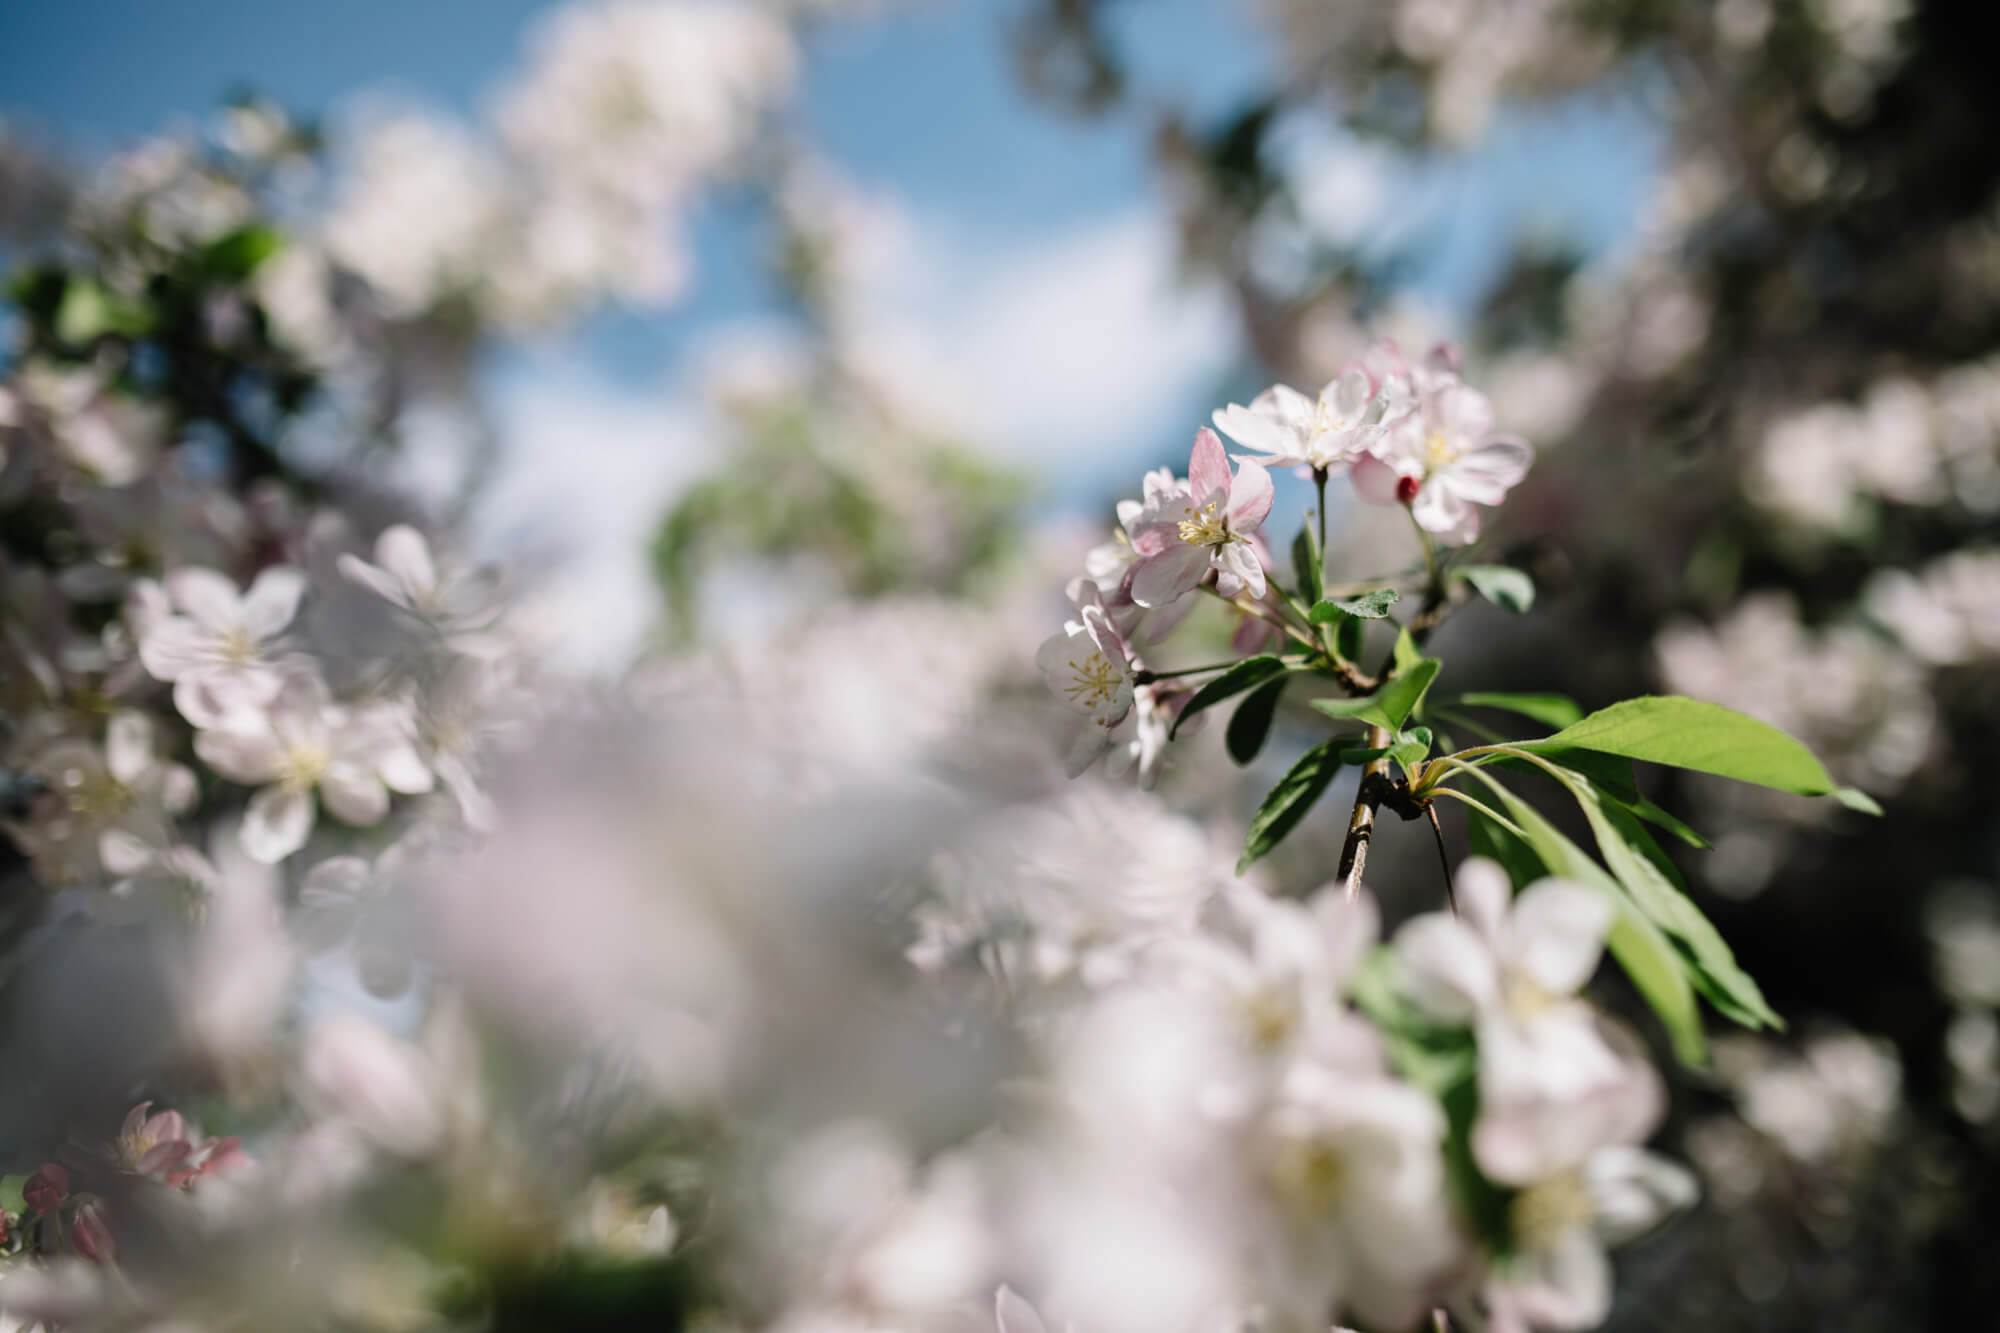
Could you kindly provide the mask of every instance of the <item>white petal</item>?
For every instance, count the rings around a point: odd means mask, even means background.
[[[1595,970],[1616,911],[1605,893],[1567,881],[1546,879],[1529,886],[1516,898],[1506,930],[1505,964],[1532,979],[1540,989],[1554,996],[1568,996],[1579,990]]]
[[[1526,442],[1510,436],[1499,436],[1470,451],[1447,467],[1445,471],[1453,489],[1466,500],[1495,506],[1504,500],[1506,492],[1525,477],[1533,462],[1533,450]]]
[[[106,764],[113,778],[128,787],[134,786],[154,763],[154,738],[150,719],[136,711],[124,710],[115,714],[107,724],[106,747]]]
[[[195,753],[212,769],[233,781],[253,785],[274,781],[284,772],[284,753],[276,738],[267,728],[225,729],[199,731],[194,738]]]
[[[1499,970],[1488,945],[1465,921],[1447,913],[1430,913],[1411,919],[1395,935],[1394,944],[1400,963],[1397,973],[1399,985],[1410,1002],[1429,1017],[1444,1023],[1468,1024],[1479,1012],[1498,1002]]]
[[[382,750],[376,757],[376,771],[383,782],[393,791],[405,794],[421,794],[434,790],[435,778],[430,767],[426,765],[413,746],[403,743]]]
[[[341,574],[350,581],[364,587],[390,603],[409,609],[414,609],[407,593],[398,580],[385,570],[350,553],[344,553],[337,558],[336,566]]]
[[[380,778],[370,770],[345,764],[334,764],[321,778],[320,791],[330,811],[347,823],[363,826],[375,824],[385,816],[389,807],[389,795]]]
[[[275,864],[303,846],[315,822],[315,806],[310,794],[293,792],[274,784],[258,792],[249,803],[239,834],[244,851],[252,860],[265,864]]]
[[[1422,485],[1411,507],[1418,525],[1435,536],[1446,538],[1454,544],[1462,544],[1458,539],[1466,524],[1471,506],[1449,483],[1448,478],[1436,475]]]
[[[106,829],[99,837],[99,857],[106,871],[115,876],[128,876],[136,873],[152,862],[154,849],[126,829]]]
[[[1546,1251],[1519,1258],[1517,1272],[1508,1279],[1521,1310],[1534,1326],[1558,1329],[1591,1329],[1601,1324],[1611,1308],[1612,1274],[1607,1256],[1585,1227],[1565,1231]]]
[[[1596,1232],[1607,1243],[1617,1245],[1643,1234],[1670,1215],[1693,1206],[1700,1194],[1694,1175],[1676,1162],[1635,1147],[1613,1146],[1594,1153],[1585,1166],[1585,1178],[1597,1211]]]
[[[174,681],[211,658],[213,637],[192,621],[180,616],[170,616],[149,621],[138,629],[138,655],[148,674],[161,681]]]
[[[1234,404],[1214,412],[1212,418],[1216,427],[1238,443],[1257,452],[1290,461],[1297,459],[1300,441],[1296,432],[1270,417]]]
[[[1047,1333],[1046,1326],[1033,1306],[1004,1283],[998,1290],[996,1297],[995,1317],[998,1333]]]
[[[396,578],[414,599],[423,599],[436,589],[437,574],[426,539],[414,528],[404,523],[386,528],[378,537],[375,548],[376,563]]]
[[[188,566],[165,575],[165,586],[175,605],[203,628],[218,634],[237,628],[240,615],[240,604],[236,586],[225,576],[211,569]]]
[[[1452,900],[1459,915],[1493,948],[1498,948],[1504,934],[1504,927],[1513,893],[1511,879],[1499,863],[1487,857],[1470,857],[1460,864],[1453,878]]]
[[[259,641],[273,637],[285,628],[294,618],[306,586],[306,577],[297,567],[280,565],[269,568],[258,575],[243,600],[241,614],[243,629]]]

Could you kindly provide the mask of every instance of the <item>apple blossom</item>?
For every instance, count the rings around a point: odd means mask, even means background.
[[[290,566],[273,566],[260,573],[247,591],[241,594],[227,577],[209,568],[185,567],[165,576],[166,600],[172,610],[164,614],[157,594],[145,583],[135,590],[134,615],[139,657],[146,670],[158,680],[173,682],[175,703],[184,717],[201,727],[219,726],[235,713],[260,708],[276,698],[284,678],[270,656],[277,640],[293,619],[307,583],[301,571]]]
[[[1349,366],[1325,386],[1315,400],[1281,383],[1260,393],[1247,408],[1233,403],[1213,413],[1214,426],[1258,455],[1255,461],[1268,468],[1301,465],[1321,474],[1346,465],[1367,450],[1380,431],[1376,386],[1368,373],[1358,366]]]
[[[1071,587],[1078,618],[1067,622],[1061,632],[1044,641],[1035,657],[1039,668],[1053,691],[1089,722],[1070,750],[1069,765],[1072,775],[1082,772],[1109,746],[1124,736],[1117,730],[1127,722],[1134,702],[1134,671],[1124,641],[1111,622],[1096,584],[1081,579]]]
[[[248,785],[266,784],[251,800],[240,832],[244,848],[256,861],[275,863],[303,846],[315,823],[314,789],[339,818],[356,825],[376,824],[387,814],[390,790],[413,795],[431,790],[435,778],[414,750],[399,712],[383,703],[352,709],[333,705],[317,675],[295,671],[281,682],[282,688],[264,711],[235,717],[224,727],[200,731],[195,739],[196,754],[223,776]]]
[[[1233,478],[1224,448],[1215,432],[1204,426],[1197,434],[1191,454],[1188,485],[1154,493],[1139,518],[1133,541],[1140,558],[1132,572],[1131,595],[1140,606],[1157,607],[1169,604],[1197,587],[1212,568],[1216,572],[1218,592],[1230,599],[1247,590],[1254,597],[1262,597],[1266,586],[1263,568],[1251,539],[1270,511],[1274,491],[1268,474],[1258,462],[1241,461]]]
[[[1456,913],[1428,913],[1405,923],[1395,938],[1401,988],[1412,1004],[1433,1021],[1476,1028],[1482,1113],[1473,1133],[1473,1149],[1483,1171],[1503,1183],[1525,1183],[1574,1162],[1579,1143],[1634,1142],[1650,1130],[1661,1110],[1661,1092],[1651,1068],[1613,1049],[1589,1006],[1574,996],[1595,970],[1616,910],[1603,893],[1568,881],[1545,879],[1529,886],[1511,903],[1507,872],[1489,859],[1466,860],[1455,878]]]
[[[1517,437],[1495,433],[1492,409],[1484,395],[1458,382],[1445,382],[1421,394],[1411,409],[1389,424],[1367,454],[1356,461],[1351,475],[1357,493],[1370,503],[1408,506],[1421,527],[1445,542],[1459,546],[1471,542],[1480,532],[1479,505],[1499,505],[1508,490],[1525,476],[1533,458],[1532,448]]]

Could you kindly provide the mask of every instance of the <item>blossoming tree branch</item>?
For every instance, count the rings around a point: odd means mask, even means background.
[[[1264,796],[1250,822],[1236,871],[1244,872],[1309,817],[1344,768],[1357,772],[1338,865],[1307,908],[1326,921],[1359,912],[1369,849],[1382,811],[1427,822],[1444,859],[1439,802],[1462,806],[1474,858],[1445,876],[1445,910],[1410,920],[1386,947],[1357,953],[1332,989],[1372,1024],[1379,1043],[1333,1054],[1301,1049],[1271,1095],[1282,1104],[1302,1081],[1363,1078],[1435,1099],[1434,1114],[1375,1126],[1408,1153],[1440,1140],[1459,1225],[1478,1242],[1485,1279],[1465,1313],[1496,1328],[1585,1328],[1605,1315],[1611,1283],[1601,1244],[1638,1233],[1695,1195],[1684,1170],[1638,1149],[1662,1116],[1661,1088],[1639,1045],[1578,995],[1607,949],[1659,1020],[1683,1063],[1705,1062],[1702,1005],[1749,1029],[1783,1024],[1691,898],[1653,831],[1704,848],[1702,836],[1640,793],[1633,761],[1676,766],[1877,811],[1865,793],[1837,786],[1811,752],[1774,727],[1716,705],[1673,695],[1633,698],[1589,714],[1560,694],[1468,692],[1446,700],[1433,689],[1445,664],[1424,651],[1432,631],[1469,595],[1521,613],[1535,591],[1524,571],[1463,559],[1480,536],[1483,509],[1499,505],[1533,462],[1528,443],[1497,431],[1489,400],[1461,379],[1456,350],[1442,345],[1416,363],[1382,341],[1311,397],[1283,384],[1214,413],[1214,425],[1245,450],[1232,459],[1215,429],[1198,430],[1184,478],[1159,469],[1118,510],[1119,528],[1067,590],[1077,614],[1038,651],[1041,672],[1081,720],[1068,760],[1072,777],[1100,760],[1150,786],[1175,735],[1201,713],[1234,700],[1226,750],[1238,765],[1257,759],[1287,693],[1301,697],[1331,733],[1305,751]],[[1423,569],[1409,579],[1330,580],[1325,561],[1328,486],[1342,478],[1368,503],[1405,509],[1423,550]],[[1241,618],[1231,660],[1159,670],[1145,660],[1204,596]],[[1265,531],[1279,468],[1311,483],[1316,501],[1281,566]],[[1330,1205],[1353,1161],[1329,1149],[1286,1164],[1307,1212]],[[1567,837],[1522,789],[1536,780],[1580,808],[1596,854]],[[1029,1309],[1010,1322],[1036,1328]]]

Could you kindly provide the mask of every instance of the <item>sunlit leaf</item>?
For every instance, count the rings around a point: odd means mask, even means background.
[[[1526,743],[1522,748],[1546,753],[1546,747],[1574,747],[1704,772],[1806,795],[1828,794],[1837,786],[1811,751],[1781,730],[1720,705],[1678,696],[1643,696],[1599,710],[1542,741]]]
[[[1526,573],[1513,567],[1497,565],[1466,565],[1454,570],[1454,577],[1464,580],[1482,597],[1499,607],[1515,613],[1524,613],[1532,607],[1535,595],[1534,583]]]

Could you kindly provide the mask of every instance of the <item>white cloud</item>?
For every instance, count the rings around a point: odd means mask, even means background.
[[[868,264],[857,301],[862,351],[897,392],[1006,462],[1049,473],[1053,488],[1067,475],[1096,473],[1145,456],[1201,422],[1210,384],[1234,353],[1234,329],[1220,293],[1184,287],[1176,276],[1175,237],[1159,211],[1141,209],[1038,236],[986,239],[920,215],[899,222],[893,260]],[[653,394],[623,388],[577,363],[543,364],[518,372],[502,385],[496,418],[505,424],[506,452],[478,514],[478,536],[486,550],[548,549],[563,562],[543,580],[532,610],[565,664],[580,668],[615,667],[637,648],[659,609],[646,555],[655,526],[675,495],[713,458],[698,371],[732,361],[720,348],[755,347],[769,327],[742,324],[716,328],[689,374]]]

